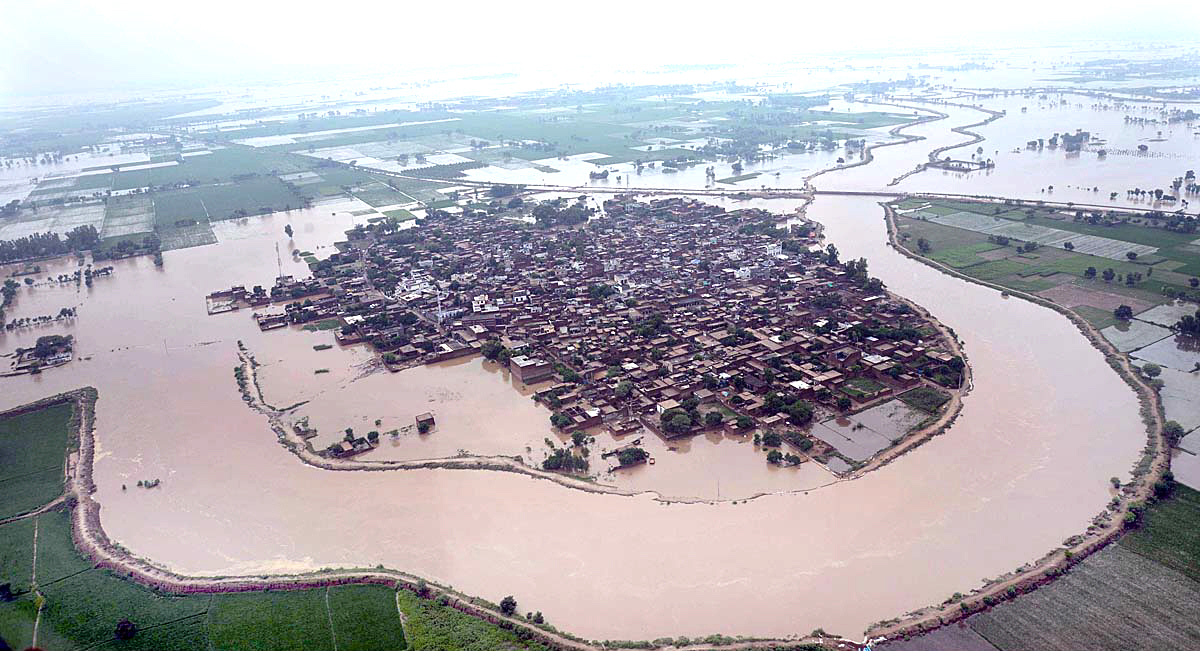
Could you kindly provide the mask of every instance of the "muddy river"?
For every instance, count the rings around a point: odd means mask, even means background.
[[[86,288],[42,284],[22,291],[9,317],[56,313],[61,307],[80,306],[76,322],[2,335],[5,352],[52,331],[75,334],[83,360],[36,376],[3,379],[4,408],[85,384],[98,387],[96,481],[103,525],[112,539],[140,556],[181,572],[199,574],[261,573],[378,564],[399,568],[495,601],[511,592],[524,609],[541,610],[552,624],[585,637],[607,639],[710,634],[786,635],[815,629],[856,636],[869,624],[945,598],[1036,558],[1083,529],[1109,500],[1109,477],[1127,477],[1144,439],[1134,395],[1066,319],[1051,311],[939,274],[888,249],[881,211],[870,198],[820,197],[808,210],[847,257],[868,257],[872,274],[928,309],[961,336],[976,377],[961,416],[948,433],[864,479],[733,503],[664,503],[647,494],[630,497],[592,494],[519,475],[478,471],[331,472],[306,467],[277,443],[264,418],[243,406],[232,377],[238,339],[265,361],[294,360],[266,370],[272,391],[331,404],[325,427],[367,427],[420,406],[427,385],[369,372],[367,355],[351,350],[312,350],[331,339],[329,333],[288,330],[260,333],[246,312],[207,317],[203,295],[234,284],[269,284],[277,272],[275,246],[280,244],[284,273],[304,274],[304,264],[285,254],[293,248],[320,251],[353,224],[352,205],[334,205],[216,226],[221,245],[168,252],[161,270],[146,259],[117,262],[115,274]],[[923,160],[930,148],[962,138],[946,129],[979,119],[974,111],[953,111],[949,120],[916,127],[928,140],[878,150],[874,164],[817,178],[817,186],[876,188]],[[455,373],[470,371],[496,384],[484,397],[497,411],[460,417],[479,430],[481,447],[505,433],[535,427],[534,406],[498,372],[471,361],[433,371],[450,390],[464,392]],[[376,387],[368,399],[335,397],[331,391],[358,376]],[[692,440],[691,447],[719,452],[745,442]],[[708,485],[717,471],[699,462],[692,472]],[[43,266],[50,276],[75,268],[74,260]],[[135,488],[138,479],[162,479],[156,490]],[[282,235],[285,222],[297,228],[294,242]],[[313,370],[331,368],[325,380]]]

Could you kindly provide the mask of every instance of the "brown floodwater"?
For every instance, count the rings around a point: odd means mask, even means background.
[[[362,353],[312,350],[328,333],[260,332],[245,312],[208,317],[202,296],[235,283],[269,283],[276,273],[275,244],[282,245],[284,272],[304,273],[281,229],[288,221],[297,228],[296,248],[326,246],[354,221],[343,205],[218,225],[219,246],[167,252],[162,270],[143,259],[117,262],[117,273],[87,289],[38,287],[22,290],[10,316],[42,315],[70,304],[81,305],[76,323],[2,335],[5,352],[50,331],[75,334],[82,360],[36,377],[4,378],[2,406],[9,407],[83,384],[98,387],[96,481],[103,525],[113,540],[144,558],[181,572],[199,574],[253,573],[386,564],[494,600],[513,593],[523,609],[541,610],[554,625],[589,638],[651,638],[663,635],[806,633],[814,628],[855,636],[870,623],[934,602],[1032,560],[1085,528],[1109,500],[1108,478],[1126,478],[1144,440],[1135,396],[1065,318],[1046,309],[944,276],[887,248],[881,210],[869,198],[819,197],[809,209],[846,257],[867,256],[872,274],[927,308],[961,336],[976,377],[961,416],[946,434],[860,480],[735,503],[664,503],[647,494],[631,497],[587,493],[513,473],[454,470],[353,473],[307,468],[277,443],[264,418],[243,406],[231,375],[239,339],[266,362],[305,349],[287,369],[268,369],[279,395],[293,393],[316,404],[359,400],[332,395],[341,384],[367,371]],[[405,420],[422,403],[425,384],[387,373],[356,379],[375,398],[343,407],[356,418]],[[945,136],[955,118],[917,128],[931,140],[879,150],[874,164],[818,178],[818,187],[853,184],[861,176],[887,180],[911,167]],[[489,417],[473,416],[480,446],[501,439],[506,428],[527,441],[540,409],[488,369],[475,369],[513,397]],[[687,453],[659,449],[655,456],[702,460],[681,471],[713,484],[727,453],[753,447],[744,441],[696,437]],[[450,385],[476,361],[424,371]],[[662,462],[627,474],[649,477],[671,466]],[[161,478],[157,489],[136,489],[137,479]],[[329,379],[312,374],[318,364],[332,368]],[[325,428],[344,427],[345,419],[329,417]],[[436,404],[440,418],[454,410]]]

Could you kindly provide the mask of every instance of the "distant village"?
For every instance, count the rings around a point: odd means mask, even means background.
[[[931,322],[869,275],[866,260],[841,260],[835,245],[824,246],[816,224],[758,209],[729,210],[685,197],[640,201],[634,196],[617,196],[592,209],[581,196],[537,203],[504,192],[484,209],[430,212],[418,228],[402,229],[390,219],[354,228],[333,256],[312,265],[313,278],[280,277],[274,287],[234,287],[208,296],[211,314],[251,307],[262,330],[295,325],[334,330],[339,344],[370,344],[391,371],[479,353],[506,366],[515,378],[533,388],[554,426],[565,433],[605,426],[617,435],[649,429],[668,439],[714,429],[762,433],[765,440],[782,438],[811,457],[833,449],[799,431],[818,416],[858,411],[920,386],[958,388],[964,366]],[[349,435],[329,453],[338,457],[374,447]],[[621,465],[647,461],[639,449],[620,455]]]

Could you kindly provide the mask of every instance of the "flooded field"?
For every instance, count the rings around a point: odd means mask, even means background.
[[[22,289],[10,316],[35,316],[78,304],[76,322],[2,335],[5,353],[51,331],[75,334],[81,360],[38,376],[6,379],[0,406],[10,407],[84,384],[98,387],[96,485],[108,536],[136,554],[181,572],[208,575],[387,565],[493,600],[511,592],[524,608],[541,610],[555,626],[589,638],[652,638],[665,635],[806,633],[816,627],[855,637],[870,623],[947,597],[1040,556],[1084,529],[1109,500],[1109,477],[1126,478],[1145,439],[1134,395],[1070,323],[1055,312],[947,277],[888,248],[881,209],[869,197],[819,197],[808,210],[846,257],[868,257],[871,274],[926,308],[961,337],[976,379],[961,416],[947,433],[863,479],[739,502],[668,504],[648,494],[631,497],[593,494],[510,473],[469,471],[333,472],[306,467],[277,443],[264,418],[243,406],[232,375],[239,339],[265,363],[265,392],[275,404],[312,400],[299,410],[324,430],[404,427],[417,409],[434,409],[445,422],[424,441],[402,434],[374,454],[404,458],[509,447],[508,432],[518,437],[517,453],[536,458],[548,427],[547,415],[497,370],[473,359],[411,374],[369,373],[369,359],[356,351],[312,350],[330,336],[295,329],[261,333],[245,311],[207,317],[203,295],[234,284],[269,283],[277,273],[275,246],[283,249],[282,272],[305,275],[282,225],[295,226],[295,247],[319,252],[355,222],[349,207],[332,206],[214,225],[220,245],[168,251],[161,269],[146,258],[116,262],[114,275],[87,289],[63,286]],[[768,469],[748,441],[715,433],[673,444],[646,442],[659,464],[601,478],[619,485],[706,496],[813,487],[828,483],[817,468]],[[952,110],[950,119],[913,128],[927,140],[878,150],[873,164],[817,177],[819,188],[876,189],[918,163],[932,147],[962,140],[947,127],[977,121],[977,111]],[[159,478],[163,484],[154,490],[131,488],[138,480]],[[45,265],[51,275],[76,266],[69,261]],[[760,203],[790,213],[795,201]]]
[[[1171,190],[1171,182],[1195,167],[1194,150],[1199,139],[1196,121],[1182,121],[1169,124],[1143,122],[1163,119],[1163,110],[1196,110],[1200,105],[1153,102],[1130,102],[1117,106],[1114,101],[1084,95],[1055,93],[1043,96],[978,99],[969,97],[953,100],[1007,113],[1001,119],[972,130],[986,139],[977,145],[948,150],[942,155],[965,160],[974,155],[995,161],[995,169],[966,173],[932,169],[912,176],[895,187],[899,190],[984,195],[1118,207],[1155,208],[1170,212],[1183,207],[1183,202],[1156,202],[1153,196],[1127,197],[1126,191],[1134,188]],[[1028,140],[1050,140],[1054,134],[1075,133],[1077,129],[1091,133],[1091,141],[1078,153],[1068,153],[1063,146],[1027,149]],[[927,105],[955,116],[964,113],[962,108]],[[982,111],[965,110],[978,121],[988,117]],[[1136,119],[1127,123],[1126,116]]]

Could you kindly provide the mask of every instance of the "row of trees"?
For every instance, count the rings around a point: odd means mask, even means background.
[[[12,240],[0,240],[0,262],[10,262],[19,260],[60,255],[94,248],[100,241],[99,233],[94,226],[85,225],[77,227],[66,233],[65,239],[57,233],[37,233]]]

